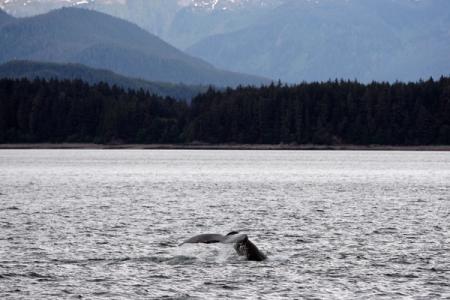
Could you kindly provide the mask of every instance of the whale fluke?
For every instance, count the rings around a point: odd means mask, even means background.
[[[261,252],[248,238],[247,234],[239,234],[239,232],[232,231],[225,236],[220,234],[202,234],[189,238],[179,245],[182,245],[188,243],[207,243],[205,244],[213,243],[217,243],[234,244],[234,248],[239,255],[244,256],[249,260],[254,261],[262,261],[266,259],[266,255]]]
[[[188,239],[181,244],[181,245],[187,243],[218,243],[223,241],[225,237],[223,235],[217,234],[201,234]]]

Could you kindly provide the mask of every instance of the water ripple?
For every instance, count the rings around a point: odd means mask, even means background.
[[[0,150],[0,298],[5,299],[242,299],[326,299],[409,298],[425,299],[450,298],[450,155],[438,152],[216,151],[144,151]],[[177,245],[183,240],[198,233],[209,232],[225,233],[234,230],[248,233],[252,241],[270,257],[265,262],[250,262],[238,256],[230,245]]]

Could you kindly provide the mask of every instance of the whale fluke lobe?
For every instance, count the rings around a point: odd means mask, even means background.
[[[244,256],[249,260],[254,261],[263,261],[268,257],[264,254],[251,242],[246,234],[239,234],[239,232],[233,231],[226,235],[216,234],[201,234],[190,238],[184,241],[181,245],[188,243],[207,243],[205,244],[213,243],[217,243],[234,244],[234,248],[239,255]]]
[[[233,232],[229,232],[226,236],[235,235],[235,234],[239,234],[239,232],[235,231],[231,231]]]
[[[217,234],[202,234],[193,237],[184,241],[182,244],[189,243],[218,243],[223,241],[224,237],[223,235]]]

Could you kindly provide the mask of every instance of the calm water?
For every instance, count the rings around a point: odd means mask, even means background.
[[[172,299],[263,299],[410,298],[425,299],[450,297],[450,152],[434,152],[218,151],[62,150],[2,150],[0,154],[0,299],[56,299],[67,298],[144,299],[165,297]],[[237,256],[230,245],[176,245],[192,235],[209,232],[226,233],[232,230],[244,231],[256,245],[270,257],[266,262],[248,262]]]

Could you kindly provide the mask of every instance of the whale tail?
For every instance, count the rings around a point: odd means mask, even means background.
[[[248,238],[247,234],[240,234],[236,231],[233,231],[224,236],[219,234],[203,234],[195,236],[186,240],[182,243],[180,245],[187,243],[217,243],[234,244],[234,248],[239,255],[244,256],[249,260],[254,261],[262,261],[266,259],[266,255],[261,252]]]

